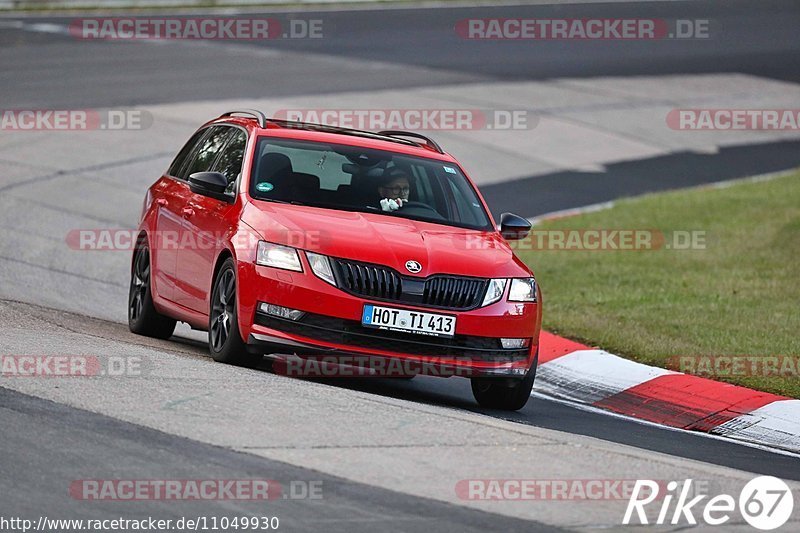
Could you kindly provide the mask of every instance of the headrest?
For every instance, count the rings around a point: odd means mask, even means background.
[[[295,186],[299,188],[306,189],[313,189],[318,190],[320,187],[320,181],[319,177],[311,174],[298,172],[292,172],[292,181]]]
[[[277,178],[287,177],[292,171],[292,167],[291,160],[285,154],[275,153],[267,153],[261,156],[259,164],[258,182],[268,181]]]

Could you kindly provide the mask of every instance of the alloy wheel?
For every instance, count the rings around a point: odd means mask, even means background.
[[[214,351],[221,351],[227,340],[230,334],[232,319],[234,315],[235,295],[235,278],[232,270],[226,270],[220,275],[215,294],[215,298],[212,306],[211,325],[210,329],[211,335],[211,343]]]

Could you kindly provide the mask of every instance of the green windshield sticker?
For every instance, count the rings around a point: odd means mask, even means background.
[[[274,188],[272,183],[266,182],[261,182],[256,185],[256,190],[260,192],[270,192]]]
[[[453,174],[457,174],[456,170],[454,168],[447,166],[443,166],[444,170],[449,173]]]

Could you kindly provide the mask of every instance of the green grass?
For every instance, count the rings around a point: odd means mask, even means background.
[[[543,290],[544,329],[647,364],[675,369],[674,356],[718,356],[739,355],[800,357],[800,172],[788,176],[760,182],[746,182],[723,188],[709,188],[663,193],[619,201],[611,209],[542,223],[534,229],[657,229],[668,235],[675,230],[706,231],[706,249],[623,251],[517,250],[521,258],[532,267]],[[740,375],[728,377],[709,376],[743,386],[800,398],[800,375],[783,375]]]

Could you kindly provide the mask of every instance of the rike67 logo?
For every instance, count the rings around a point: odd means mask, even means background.
[[[791,516],[794,505],[794,499],[790,488],[783,480],[769,476],[762,476],[749,481],[742,490],[737,501],[733,496],[726,494],[717,495],[704,502],[710,496],[702,494],[692,497],[692,480],[688,479],[682,482],[672,481],[667,484],[665,493],[661,493],[662,484],[649,480],[637,480],[630,498],[623,520],[624,525],[638,524],[649,524],[645,507],[654,502],[661,506],[656,519],[653,524],[657,525],[686,523],[694,526],[698,523],[696,515],[698,513],[706,524],[716,526],[728,523],[737,509],[746,522],[753,527],[760,530],[774,530],[785,524]]]

